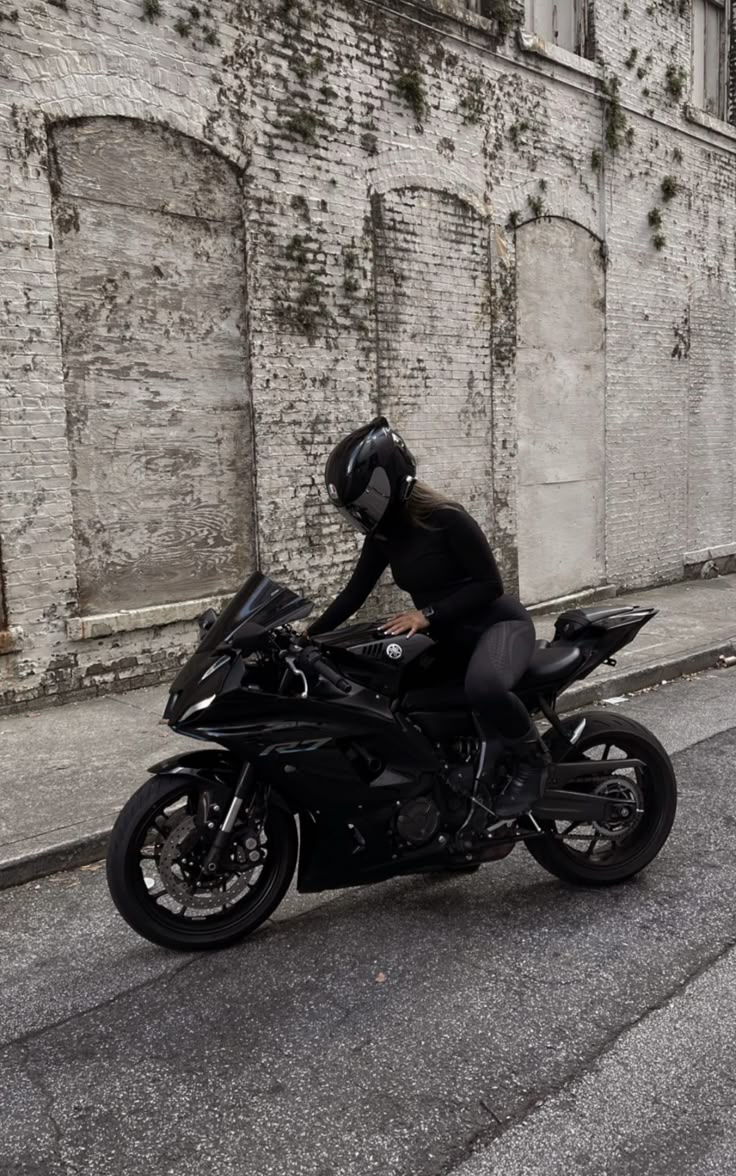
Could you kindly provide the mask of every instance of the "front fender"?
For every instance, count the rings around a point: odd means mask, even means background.
[[[234,789],[242,764],[239,760],[222,750],[214,748],[184,754],[166,759],[147,769],[154,775],[180,775],[201,780],[209,785],[213,784]],[[270,803],[275,804],[289,812],[296,812],[296,807],[288,803],[277,788],[270,791]]]
[[[213,782],[233,786],[241,766],[239,762],[225,751],[218,749],[208,749],[184,754],[166,759],[149,768],[150,772],[155,775],[185,775],[203,780],[209,783]]]

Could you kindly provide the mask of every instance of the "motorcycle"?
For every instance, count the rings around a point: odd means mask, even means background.
[[[544,869],[569,883],[598,886],[622,882],[646,867],[666,843],[675,815],[678,786],[666,750],[643,725],[622,716],[598,710],[563,718],[555,712],[558,696],[634,639],[657,610],[618,605],[567,611],[558,618],[552,642],[538,642],[531,664],[516,690],[532,714],[545,722],[539,741],[548,762],[548,784],[541,799],[522,817],[497,820],[492,799],[513,770],[501,745],[483,747],[460,681],[437,678],[441,648],[426,635],[387,637],[378,622],[361,623],[307,640],[293,628],[311,612],[312,603],[260,573],[252,574],[219,617],[211,609],[200,618],[201,642],[173,683],[163,719],[173,731],[211,745],[155,764],[151,778],[125,803],[112,831],[107,860],[108,887],[119,913],[142,937],[177,951],[219,949],[243,939],[275,912],[297,871],[297,890],[310,892],[354,886],[427,871],[473,871],[485,862],[501,860],[521,842]],[[477,765],[481,753],[495,755],[496,786],[488,790],[479,784]]]

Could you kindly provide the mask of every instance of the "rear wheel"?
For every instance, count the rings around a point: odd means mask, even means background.
[[[589,791],[627,802],[619,808],[615,818],[604,823],[597,822],[541,821],[545,836],[530,838],[526,843],[528,850],[542,867],[565,881],[592,886],[612,885],[633,877],[656,857],[669,836],[676,812],[677,784],[671,760],[658,740],[641,724],[623,716],[593,712],[567,721],[571,729],[585,717],[585,729],[577,744],[571,748],[559,736],[551,735],[550,750],[555,761],[589,759],[594,760],[639,759],[645,764],[642,769],[623,769],[612,776],[575,781],[569,788],[573,791]]]
[[[178,776],[154,776],[133,795],[122,810],[112,831],[107,858],[107,878],[111,895],[120,914],[137,933],[157,944],[177,950],[211,950],[231,945],[247,936],[269,917],[281,901],[291,881],[297,858],[298,841],[293,815],[272,803],[262,824],[236,823],[233,842],[214,875],[203,877],[202,865],[210,845],[196,819],[203,783],[197,779]]]

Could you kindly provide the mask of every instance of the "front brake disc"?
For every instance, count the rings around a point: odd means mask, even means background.
[[[230,872],[206,879],[201,882],[197,879],[201,866],[197,855],[191,852],[202,843],[194,816],[185,816],[169,834],[163,846],[158,863],[159,873],[169,895],[184,906],[196,909],[206,909],[236,902],[249,889],[252,873],[257,867],[257,863],[247,872]],[[236,860],[241,860],[241,854],[235,846]]]

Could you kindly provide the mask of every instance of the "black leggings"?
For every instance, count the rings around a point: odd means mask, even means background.
[[[470,705],[478,714],[483,735],[489,738],[500,736],[510,740],[522,738],[529,733],[531,722],[529,714],[523,703],[512,691],[527,669],[535,647],[536,635],[531,617],[525,619],[500,621],[490,626],[477,642],[466,671],[465,688]]]

